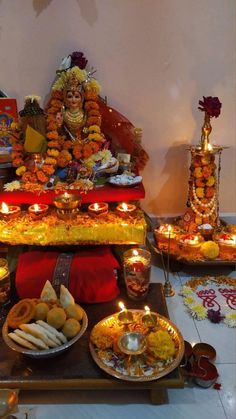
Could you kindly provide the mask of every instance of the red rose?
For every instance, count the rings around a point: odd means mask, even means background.
[[[210,97],[204,97],[203,95],[203,100],[200,100],[199,103],[200,106],[197,108],[205,112],[211,117],[215,117],[217,118],[220,114],[222,105],[219,100],[218,97],[214,97],[208,96]]]

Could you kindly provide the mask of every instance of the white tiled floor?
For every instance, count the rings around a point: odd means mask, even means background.
[[[192,384],[186,384],[184,389],[169,390],[169,404],[158,406],[151,405],[147,393],[123,392],[72,392],[68,394],[62,393],[58,402],[58,394],[53,392],[48,393],[48,397],[42,392],[34,396],[34,406],[32,403],[30,394],[22,394],[21,399],[20,412],[15,416],[24,419],[26,410],[29,414],[27,418],[46,419],[62,419],[66,418],[75,419],[95,419],[99,418],[106,419],[111,418],[116,419],[121,418],[126,419],[151,419],[155,418],[162,419],[168,418],[173,419],[206,419],[210,418],[219,419],[235,419],[236,415],[236,329],[231,329],[221,324],[212,324],[207,320],[199,322],[192,319],[186,311],[178,292],[181,286],[191,276],[181,272],[171,276],[171,281],[175,291],[175,296],[167,299],[167,303],[170,317],[182,332],[184,339],[191,343],[206,342],[214,346],[217,352],[216,364],[219,374],[218,382],[222,384],[219,391],[212,388],[205,389]],[[152,282],[165,282],[162,270],[157,265],[156,259],[152,268]],[[236,272],[230,272],[230,276],[236,277]],[[45,404],[45,396],[48,400],[48,404]]]

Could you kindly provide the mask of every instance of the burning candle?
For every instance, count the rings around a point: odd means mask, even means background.
[[[142,317],[142,321],[145,325],[146,326],[151,328],[156,326],[157,324],[157,316],[153,313],[151,313],[150,308],[147,306],[144,307],[145,313],[146,314]]]
[[[124,325],[127,325],[133,322],[133,316],[132,312],[127,310],[123,302],[121,300],[118,304],[120,309],[121,309],[120,313],[118,314],[118,318],[120,322]]]
[[[150,282],[151,260],[151,253],[147,250],[138,248],[136,249],[130,249],[124,253],[124,275],[127,291],[129,297],[135,300],[140,300],[146,297],[149,287]]]
[[[126,218],[133,214],[136,210],[136,206],[133,204],[120,203],[116,208],[116,211],[119,216],[123,218]]]
[[[2,206],[0,210],[0,212],[3,218],[7,220],[15,218],[19,215],[21,210],[19,206],[8,206],[6,203],[2,202]]]
[[[94,203],[89,205],[88,210],[90,216],[94,217],[98,217],[107,215],[108,211],[108,204],[103,202],[99,202],[101,203]]]
[[[43,216],[45,216],[48,210],[48,205],[44,204],[32,204],[28,209],[29,214],[31,219],[33,220],[37,220],[43,218]]]

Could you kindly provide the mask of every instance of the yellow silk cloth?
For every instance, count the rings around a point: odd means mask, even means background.
[[[42,153],[46,151],[47,143],[47,142],[44,136],[29,125],[27,125],[25,136],[24,148],[26,152],[33,153]]]
[[[0,241],[5,244],[18,245],[22,244],[47,246],[50,245],[69,245],[92,244],[145,244],[147,227],[143,212],[138,210],[135,216],[131,216],[127,219],[123,219],[110,210],[104,218],[91,218],[87,213],[79,212],[73,220],[60,220],[57,216],[56,212],[53,208],[42,220],[32,221],[27,213],[22,212],[18,218],[7,221],[3,220],[0,221]]]

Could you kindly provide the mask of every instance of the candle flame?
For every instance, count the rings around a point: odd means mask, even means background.
[[[66,192],[64,194],[65,199],[66,198],[67,198],[71,195]]]
[[[123,302],[121,300],[118,304],[119,307],[122,311],[125,310],[125,306]]]
[[[9,208],[7,204],[4,202],[2,202],[2,213],[8,213],[9,212]]]
[[[139,252],[135,249],[133,251],[133,256],[138,256]]]
[[[94,203],[94,209],[96,212],[99,208],[99,204],[98,203]]]
[[[211,144],[208,144],[208,151],[211,151],[213,147],[212,146]]]
[[[172,226],[170,225],[168,225],[168,228],[167,229],[169,234],[172,230]]]
[[[121,208],[125,211],[129,210],[128,209],[128,205],[126,203],[122,203],[121,206]]]
[[[33,207],[34,211],[39,211],[39,209],[40,209],[38,204],[34,204]]]
[[[144,307],[146,314],[150,314],[150,308],[147,306]]]

